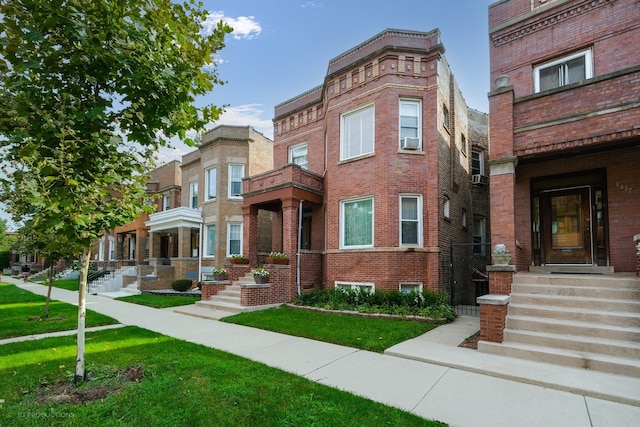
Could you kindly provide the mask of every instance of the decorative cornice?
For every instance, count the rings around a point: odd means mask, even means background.
[[[589,11],[609,4],[617,0],[586,0],[572,4],[570,7],[560,8],[551,14],[547,14],[524,24],[522,20],[505,27],[506,28],[514,28],[510,30],[499,30],[492,32],[491,37],[494,47],[497,47],[541,30],[545,30],[554,25],[567,19],[572,18]]]

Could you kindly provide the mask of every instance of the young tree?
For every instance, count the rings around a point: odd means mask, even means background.
[[[63,236],[63,242],[82,255],[78,316],[78,354],[74,381],[81,381],[85,377],[84,350],[85,299],[91,243],[103,233],[136,218],[145,208],[145,171],[150,169],[154,153],[174,137],[193,143],[187,136],[188,131],[200,132],[206,124],[217,119],[222,109],[215,106],[195,107],[196,98],[211,91],[215,84],[222,84],[217,75],[212,55],[224,46],[224,37],[232,29],[221,22],[209,35],[202,32],[202,25],[207,13],[192,1],[179,5],[169,0],[3,0],[0,4],[0,144],[8,172],[1,197],[16,221],[28,219],[33,231]],[[46,244],[54,246],[59,243],[54,239]]]

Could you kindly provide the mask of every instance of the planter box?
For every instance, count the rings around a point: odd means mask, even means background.
[[[288,265],[289,263],[289,259],[287,258],[276,258],[268,257],[267,256],[266,261],[268,264],[281,265]]]
[[[214,274],[213,277],[215,281],[222,281],[227,280],[227,275],[225,274]]]
[[[242,259],[236,258],[229,258],[230,262],[233,264],[249,264],[249,259],[247,258]]]
[[[269,277],[258,276],[254,276],[254,280],[256,284],[264,284],[268,283],[269,279]]]

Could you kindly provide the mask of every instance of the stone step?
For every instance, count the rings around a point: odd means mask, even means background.
[[[231,303],[239,305],[241,300],[240,297],[232,296],[227,296],[218,294],[213,296],[209,299],[209,302],[218,302]]]
[[[238,313],[243,311],[243,307],[237,303],[218,301],[210,300],[208,301],[200,301],[196,302],[196,306],[200,308],[206,308],[216,310],[220,310],[233,313]]]
[[[640,288],[616,288],[600,286],[585,286],[565,285],[543,284],[519,283],[517,284],[513,283],[512,292],[520,294],[545,295],[574,296],[593,298],[612,299],[627,299],[640,300]]]
[[[226,290],[219,291],[217,295],[221,296],[234,297],[240,299],[241,297],[241,291],[239,290],[232,290],[224,289]]]
[[[504,342],[510,344],[515,343],[573,351],[580,353],[585,353],[596,354],[640,360],[640,343],[636,342],[604,338],[590,337],[554,333],[519,329],[517,330],[507,328],[504,331]]]
[[[514,276],[513,284],[531,284],[554,285],[570,286],[593,287],[640,289],[640,279],[632,274],[600,275],[570,274],[545,274],[523,273],[519,273]]]
[[[560,307],[510,303],[509,308],[509,316],[526,316],[538,318],[545,318],[552,322],[556,319],[571,321],[579,321],[591,323],[596,323],[604,325],[626,327],[636,327],[640,325],[640,313],[622,312],[614,312],[608,311],[587,309],[582,307]]]
[[[586,353],[525,344],[514,342],[505,342],[501,344],[483,341],[478,342],[478,350],[483,352],[510,357],[521,358],[541,362],[594,370],[615,374],[640,378],[640,360],[634,359],[616,357],[593,353]]]
[[[600,324],[582,321],[576,321],[561,319],[548,319],[536,317],[508,314],[506,321],[506,328],[510,329],[551,333],[583,337],[583,339],[596,338],[619,340],[640,343],[640,327],[634,326],[624,327]]]
[[[516,304],[537,305],[563,307],[583,307],[593,310],[640,313],[640,301],[636,300],[631,300],[585,297],[573,296],[551,295],[519,293],[511,292],[511,302]]]

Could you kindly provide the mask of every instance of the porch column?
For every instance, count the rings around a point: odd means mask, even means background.
[[[191,247],[191,229],[184,227],[179,227],[177,235],[178,243],[178,252],[177,254],[178,258],[192,258]]]
[[[513,152],[513,107],[514,93],[513,86],[496,81],[496,89],[489,94],[491,120],[489,130],[491,143],[490,160],[490,177],[491,245],[504,244],[512,255],[513,263],[518,266],[519,253],[516,244],[515,221],[515,185],[517,158]],[[517,269],[513,264],[504,266],[487,266],[489,281],[489,294],[476,298],[480,308],[480,340],[502,343],[514,273]]]
[[[282,252],[286,254],[290,259],[294,259],[297,252],[298,224],[299,205],[300,201],[292,198],[290,199],[282,200]]]
[[[271,246],[273,251],[284,252],[283,247],[283,235],[285,235],[283,231],[283,211],[278,211],[273,214],[272,239]]]
[[[243,247],[242,249],[243,253],[249,260],[250,265],[257,266],[258,228],[258,208],[254,205],[242,206],[243,218]]]
[[[153,259],[154,258],[158,258],[161,252],[160,247],[160,241],[161,241],[159,233],[154,232],[150,232],[148,237],[149,241],[149,258]]]

